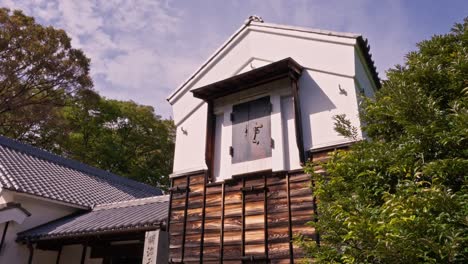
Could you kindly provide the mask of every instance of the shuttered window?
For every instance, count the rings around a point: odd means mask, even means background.
[[[271,126],[270,113],[271,115],[271,108],[270,97],[269,96],[233,106],[233,111],[231,117],[233,126],[232,133],[232,147],[231,151],[232,159],[232,163],[237,163],[271,157],[272,153]]]

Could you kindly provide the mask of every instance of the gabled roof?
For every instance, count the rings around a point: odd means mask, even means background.
[[[96,206],[92,211],[88,212],[71,215],[22,232],[18,234],[17,240],[35,242],[41,240],[64,239],[98,235],[101,234],[110,234],[118,232],[129,232],[149,230],[155,230],[164,225],[168,215],[169,200],[169,196],[165,195],[108,204]]]
[[[0,136],[0,187],[6,189],[38,196],[83,207],[91,207],[98,204],[121,201],[152,196],[161,195],[162,191],[151,186],[118,176],[109,172],[89,166],[74,160],[68,159],[5,137]]]
[[[265,28],[286,30],[317,34],[351,39],[356,39],[357,46],[363,55],[373,80],[377,88],[381,87],[380,79],[370,52],[370,46],[366,38],[365,40],[361,34],[350,33],[331,31],[311,28],[281,25],[270,23],[265,23],[259,17],[251,16],[245,22],[234,34],[229,37],[227,41],[222,44],[196,71],[173,92],[165,99],[171,103],[179,92],[184,91],[185,87],[216,59],[216,57],[226,49],[228,45],[232,43],[240,36],[242,32],[246,30],[251,26],[261,27]]]

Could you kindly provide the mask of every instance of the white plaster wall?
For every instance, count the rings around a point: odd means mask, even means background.
[[[303,129],[304,147],[305,150],[324,147],[349,142],[349,140],[343,137],[334,131],[334,123],[333,116],[340,114],[346,114],[347,118],[350,119],[353,125],[359,128],[360,126],[354,79],[349,77],[339,76],[307,70],[303,74],[299,83]]]
[[[77,209],[63,205],[38,199],[31,197],[26,197],[20,194],[6,190],[2,190],[0,197],[0,201],[21,203],[19,204],[32,214],[21,225],[14,222],[10,222],[7,232],[4,248],[2,250],[0,254],[0,263],[27,263],[29,252],[27,246],[15,242],[17,233],[62,217],[77,211]],[[35,263],[54,263],[55,260],[56,252],[41,252],[33,259]],[[4,224],[0,224],[0,230],[3,230]],[[54,261],[50,261],[51,256],[54,260]]]
[[[207,113],[207,104],[204,103],[198,108],[181,123],[176,126],[176,135],[175,154],[174,167],[173,171],[177,172],[193,170],[198,170],[206,167],[205,156],[206,129]]]
[[[358,102],[357,95],[362,86],[366,91],[366,95],[373,93],[372,82],[356,47],[356,39],[316,34],[312,33],[265,27],[254,25],[244,30],[235,41],[231,43],[193,79],[187,83],[184,92],[177,93],[172,100],[175,122],[178,126],[174,167],[174,172],[185,171],[195,168],[205,167],[206,106],[193,110],[203,102],[192,96],[191,90],[285,58],[291,57],[305,68],[299,82],[304,138],[304,150],[315,149],[334,145],[349,142],[349,139],[344,138],[334,131],[334,121],[332,116],[345,113],[355,127],[360,128],[360,121],[358,115]],[[223,145],[217,148],[221,156],[214,159],[221,164],[215,165],[215,175],[231,174],[232,170],[224,163],[229,163],[230,159],[226,158],[224,153],[225,145],[229,143],[224,137],[231,137],[226,119],[217,122],[217,131],[221,130],[223,137],[217,144]],[[297,168],[297,159],[291,148],[288,157],[283,160],[273,160],[272,164],[277,167],[284,167]],[[197,137],[181,136],[180,126],[188,129]],[[276,133],[283,133],[284,129],[272,131],[272,135]],[[288,132],[292,129],[288,120]],[[292,139],[283,137],[284,141]],[[282,117],[289,115],[285,112]],[[290,146],[283,143],[283,147]]]

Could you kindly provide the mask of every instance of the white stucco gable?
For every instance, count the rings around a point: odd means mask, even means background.
[[[367,45],[359,34],[335,32],[265,23],[249,19],[187,80],[167,98],[173,107],[174,120],[177,127],[174,173],[206,168],[205,155],[207,116],[207,107],[205,102],[193,96],[191,90],[252,70],[289,57],[298,62],[305,69],[299,81],[304,133],[304,149],[320,148],[349,141],[334,133],[332,115],[346,113],[356,127],[361,127],[358,115],[358,96],[363,90],[368,97],[379,87],[375,70],[370,60]]]

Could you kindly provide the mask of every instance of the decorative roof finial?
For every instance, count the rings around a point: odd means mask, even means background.
[[[251,23],[249,22],[257,22],[262,23],[265,21],[262,18],[262,17],[256,15],[253,15],[249,16],[249,17],[246,22],[247,25]]]

